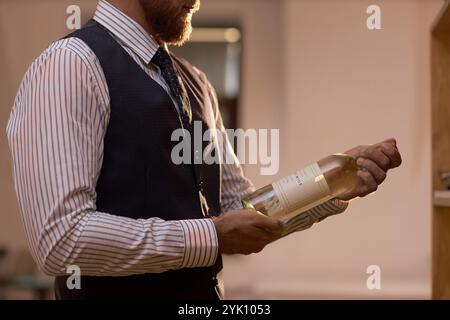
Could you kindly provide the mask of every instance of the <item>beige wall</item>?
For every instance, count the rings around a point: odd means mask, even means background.
[[[431,210],[430,165],[429,26],[441,4],[442,0],[376,0],[382,9],[383,31],[369,31],[365,28],[366,10],[371,1],[359,0],[244,0],[204,0],[202,11],[197,19],[207,21],[240,21],[244,34],[243,75],[243,93],[240,125],[245,128],[281,128],[281,168],[279,176],[289,173],[325,155],[359,144],[375,142],[388,136],[396,136],[404,157],[404,166],[390,174],[386,183],[377,193],[363,200],[354,201],[343,216],[331,218],[307,231],[292,236],[268,247],[263,253],[248,257],[236,256],[225,259],[229,297],[285,297],[289,298],[318,297],[429,297],[431,252],[430,229]],[[2,74],[0,81],[0,192],[0,242],[16,248],[25,246],[11,182],[9,157],[4,130],[16,89],[27,66],[51,40],[65,34],[65,8],[70,4],[80,4],[86,17],[97,1],[52,1],[0,0],[0,67]],[[382,268],[382,291],[369,292],[365,286],[367,265],[376,264]],[[247,166],[246,171],[259,187],[275,178],[258,176],[258,167]]]

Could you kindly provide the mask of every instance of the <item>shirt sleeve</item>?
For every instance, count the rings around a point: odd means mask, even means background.
[[[103,153],[103,141],[109,118],[109,106],[102,88],[106,87],[104,75],[95,56],[86,54],[88,47],[70,49],[65,41],[66,46],[52,49],[36,60],[26,74],[20,88],[8,122],[7,133],[12,156],[14,181],[30,251],[40,268],[49,275],[65,275],[68,265],[78,265],[83,275],[122,276],[146,273],[158,273],[173,269],[210,266],[214,264],[218,253],[218,240],[213,222],[209,219],[166,221],[159,218],[133,219],[96,211],[96,183],[101,169]]]
[[[232,147],[225,130],[219,108],[217,96],[213,87],[209,83],[209,90],[213,104],[213,108],[216,118],[216,127],[223,137],[222,152],[223,156],[222,165],[222,186],[221,205],[222,213],[243,208],[241,199],[256,190],[253,184],[244,174],[243,169]],[[313,224],[321,221],[330,216],[344,212],[348,206],[348,202],[336,199],[332,199],[305,212],[285,222],[285,229],[283,233],[283,237],[295,232],[304,230],[310,228]],[[233,159],[233,161],[226,161],[223,159]]]
[[[283,232],[282,237],[284,237],[292,233],[305,230],[311,227],[312,225],[325,219],[328,217],[342,213],[347,209],[348,203],[347,201],[342,201],[338,199],[332,199],[298,215],[285,222],[285,227]]]

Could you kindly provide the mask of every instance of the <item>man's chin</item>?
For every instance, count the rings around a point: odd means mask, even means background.
[[[187,42],[189,40],[192,33],[192,28],[193,27],[189,26],[183,29],[183,31],[174,36],[162,38],[163,41],[168,44],[177,46],[181,46]]]
[[[170,45],[177,46],[179,47],[184,45],[189,39],[191,37],[187,36],[183,36],[183,37],[176,39],[171,40],[173,41],[167,41],[166,43]]]

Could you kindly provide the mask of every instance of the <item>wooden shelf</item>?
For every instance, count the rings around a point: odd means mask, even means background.
[[[434,194],[433,204],[436,206],[441,207],[450,207],[450,191],[435,191]]]
[[[433,26],[431,47],[432,85],[432,164],[433,190],[438,190],[442,188],[441,174],[442,170],[446,170],[450,164],[450,89],[450,8],[449,1],[447,1],[438,16]],[[450,196],[450,192],[443,192],[436,191],[434,198],[433,215],[433,264],[432,268],[433,272],[433,299],[450,299]]]

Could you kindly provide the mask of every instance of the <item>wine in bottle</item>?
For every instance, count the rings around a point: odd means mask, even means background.
[[[254,209],[269,216],[275,217],[282,221],[285,221],[331,199],[344,194],[354,189],[359,182],[358,169],[355,158],[345,154],[333,154],[295,173],[262,188],[257,190],[241,200],[245,209]]]

